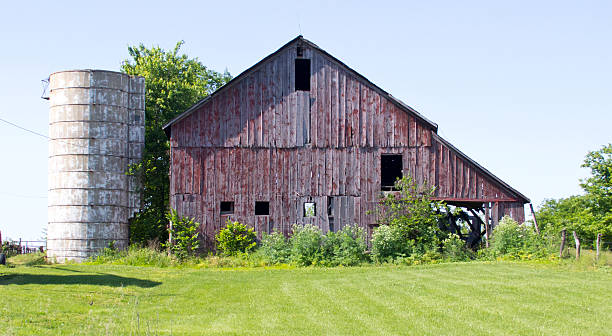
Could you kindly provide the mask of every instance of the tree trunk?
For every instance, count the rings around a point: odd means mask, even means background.
[[[575,240],[576,248],[576,259],[578,260],[580,257],[580,242],[578,236],[575,231],[573,231],[573,235]]]
[[[566,229],[563,229],[561,232],[561,239],[560,250],[559,257],[562,258],[564,249],[565,248],[566,238]]]

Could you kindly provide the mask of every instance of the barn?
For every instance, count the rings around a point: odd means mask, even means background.
[[[437,134],[438,126],[302,36],[298,36],[165,125],[164,129],[170,141],[170,205],[181,215],[195,218],[201,225],[203,242],[210,247],[216,234],[228,218],[252,225],[258,233],[277,231],[289,233],[293,224],[314,224],[325,232],[356,224],[362,227],[370,234],[377,223],[373,213],[381,194],[389,190],[397,177],[408,174],[420,184],[426,183],[436,187],[435,198],[466,210],[465,220],[471,230],[468,239],[477,240],[506,214],[520,222],[524,221],[524,205],[529,199],[464,154]],[[461,219],[449,217],[451,228]]]

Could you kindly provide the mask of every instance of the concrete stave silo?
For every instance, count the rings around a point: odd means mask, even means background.
[[[54,73],[50,76],[49,91],[50,108],[49,145],[49,201],[47,243],[47,254],[50,259],[62,262],[69,260],[82,261],[114,241],[117,248],[125,248],[128,243],[128,219],[141,208],[140,193],[137,178],[126,174],[130,164],[140,162],[144,145],[144,78],[130,76],[116,72],[96,70],[74,70]]]

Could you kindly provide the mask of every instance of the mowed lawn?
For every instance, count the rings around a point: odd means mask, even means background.
[[[561,267],[514,263],[484,263],[474,262],[407,267],[375,266],[348,268],[249,269],[240,270],[155,268],[148,267],[76,265],[0,268],[0,335],[388,335],[612,335],[612,274],[608,271],[570,271]]]

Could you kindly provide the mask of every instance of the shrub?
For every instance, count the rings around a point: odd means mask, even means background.
[[[435,189],[424,184],[419,186],[409,175],[396,181],[395,185],[396,193],[389,193],[381,199],[379,206],[376,211],[377,221],[381,227],[385,226],[394,227],[392,231],[385,229],[381,231],[379,239],[383,239],[388,243],[380,246],[380,256],[387,256],[399,255],[408,253],[407,248],[411,253],[422,254],[437,249],[441,240],[445,235],[439,227],[440,210],[444,203],[432,201],[433,193]],[[393,247],[393,251],[387,250]]]
[[[175,255],[179,258],[184,258],[191,255],[194,255],[199,247],[199,232],[196,231],[200,225],[192,218],[190,218],[179,216],[176,210],[172,209],[165,215],[170,224],[168,231],[172,239],[167,243],[162,245],[170,250]]]
[[[450,234],[447,238],[442,241],[442,249],[444,257],[450,261],[463,261],[470,260],[474,254],[472,250],[468,249],[465,242],[456,234]]]
[[[534,232],[533,228],[525,225],[520,225],[509,216],[505,216],[494,229],[492,233],[492,238],[490,247],[486,253],[493,256],[510,256],[522,259],[531,259],[546,258],[552,253],[554,253],[554,245],[551,239],[543,235],[539,235]]]
[[[217,243],[217,248],[224,254],[230,256],[248,252],[256,246],[255,238],[256,240],[256,235],[252,228],[249,228],[244,224],[237,222],[233,222],[228,219],[224,228],[215,236]]]
[[[307,266],[313,264],[315,264],[322,259],[322,250],[323,236],[321,230],[317,227],[309,224],[304,226],[296,225],[293,226],[293,234],[289,240],[291,247],[291,255],[290,257],[291,261],[301,266]]]
[[[322,256],[324,261],[331,266],[336,266],[340,265],[345,266],[351,266],[356,265],[367,260],[367,257],[365,253],[367,246],[364,239],[365,235],[363,229],[356,226],[346,226],[336,232],[329,232],[324,236],[322,250]]]
[[[283,234],[279,232],[275,232],[271,234],[264,233],[262,237],[261,246],[258,251],[269,263],[274,264],[283,263],[287,263],[290,261],[291,251],[291,247],[289,243]]]
[[[395,258],[402,257],[409,255],[412,251],[409,240],[408,242],[402,234],[401,230],[398,226],[382,225],[376,228],[372,236],[372,246],[371,255],[374,261],[379,262],[384,262],[393,261]]]

